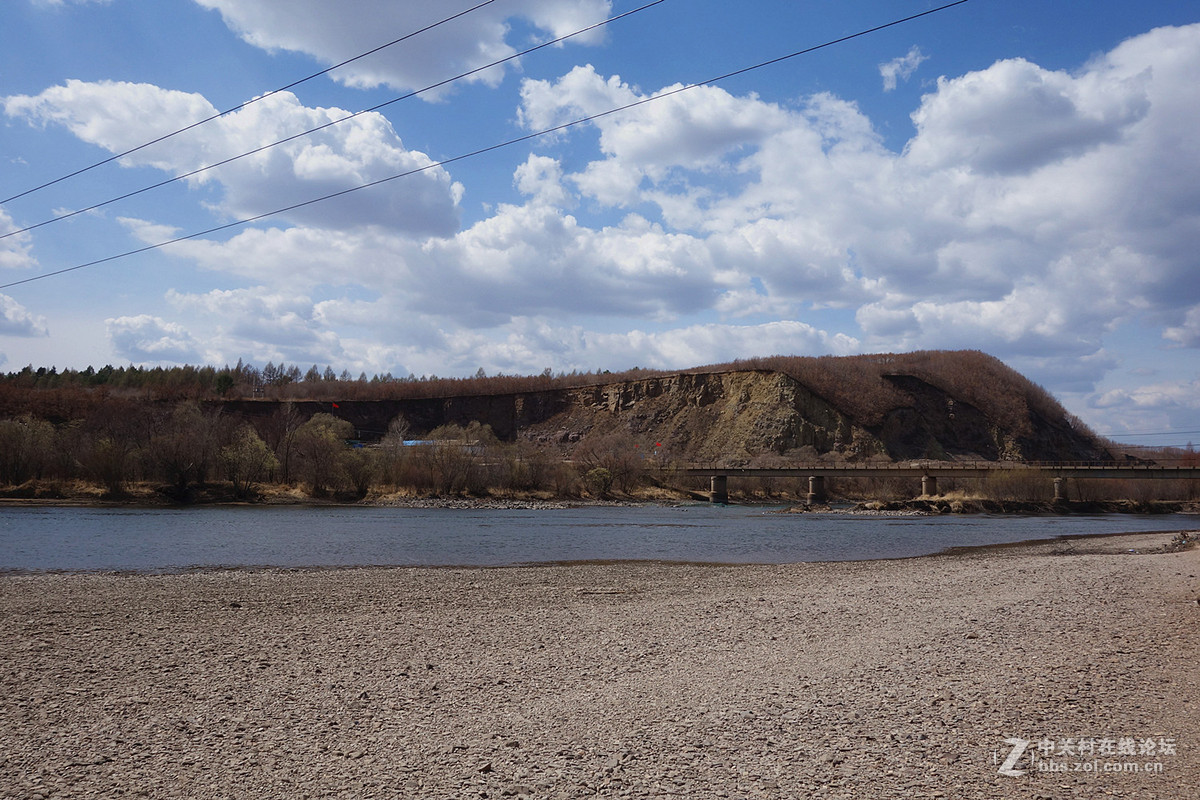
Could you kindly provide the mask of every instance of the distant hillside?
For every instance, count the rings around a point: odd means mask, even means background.
[[[621,374],[597,373],[527,376],[477,376],[466,379],[333,376],[333,371],[269,365],[262,371],[239,363],[236,368],[106,368],[72,372],[30,368],[0,377],[0,420],[29,416],[84,432],[146,440],[178,401],[195,401],[226,418],[251,420],[265,437],[287,408],[291,425],[324,410],[351,422],[365,441],[380,439],[396,417],[404,417],[411,437],[419,438],[444,425],[488,425],[502,441],[539,443],[570,459],[598,446],[636,449],[675,461],[743,464],[815,458],[1093,460],[1110,458],[1104,444],[1045,391],[991,356],[975,351],[932,351],[843,357],[772,357],[666,372],[635,369]]]
[[[318,411],[331,411],[354,424],[364,439],[380,438],[396,416],[404,417],[414,438],[445,425],[487,424],[501,440],[533,442],[560,450],[567,457],[580,448],[623,442],[668,460],[733,464],[766,463],[774,459],[857,458],[1099,461],[1110,457],[1102,442],[1045,391],[994,358],[975,351],[960,351],[821,358],[785,357],[748,360],[678,372],[544,379],[542,386],[513,391],[487,391],[513,379],[474,379],[476,393],[411,397],[416,386],[404,385],[401,398],[348,400],[298,401],[292,406],[305,419]],[[282,400],[211,401],[230,414],[263,420],[280,411]]]

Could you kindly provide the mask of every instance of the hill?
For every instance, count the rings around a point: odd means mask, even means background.
[[[227,372],[210,368],[110,369],[63,373],[32,368],[0,377],[0,483],[11,497],[48,498],[71,496],[76,482],[122,499],[134,484],[178,503],[200,496],[252,498],[267,490],[355,499],[397,493],[439,495],[511,493],[566,497],[628,494],[654,482],[652,465],[780,466],[808,462],[949,460],[1104,461],[1113,457],[1103,443],[1042,389],[990,356],[968,351],[815,358],[782,357],[713,365],[685,371],[486,377],[463,379],[332,379],[312,368],[309,378],[295,379],[295,368],[258,372],[242,365]]]
[[[475,380],[472,392],[371,399],[290,400],[302,419],[327,410],[352,423],[363,440],[382,438],[393,418],[404,417],[412,438],[422,438],[441,426],[487,425],[502,441],[523,441],[553,448],[568,456],[581,448],[611,446],[620,439],[668,460],[739,465],[781,459],[932,459],[1085,461],[1111,458],[1103,443],[1045,391],[998,360],[977,351],[935,352],[845,357],[782,357],[718,364],[676,373],[633,372],[618,376],[547,380],[544,386],[505,392],[504,378]],[[287,399],[211,400],[227,413],[261,421],[280,412]],[[396,394],[416,395],[411,384]]]

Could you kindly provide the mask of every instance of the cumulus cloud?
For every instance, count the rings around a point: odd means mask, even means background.
[[[36,266],[36,261],[32,254],[32,237],[27,233],[6,236],[0,240],[0,270],[28,269]],[[0,234],[10,233],[18,229],[11,216],[4,210],[0,208]]]
[[[105,321],[108,337],[116,353],[134,363],[200,363],[200,351],[196,341],[182,326],[151,315],[113,317]]]
[[[542,317],[518,317],[501,326],[485,330],[440,330],[436,350],[426,347],[396,348],[388,356],[408,364],[418,374],[446,374],[448,369],[461,374],[482,367],[489,372],[533,374],[547,367],[559,370],[625,369],[633,365],[662,369],[682,369],[699,364],[783,353],[806,355],[855,353],[859,343],[851,337],[831,333],[800,322],[780,321],[757,325],[703,324],[657,330],[645,326],[619,332],[598,330],[579,325],[559,325]]]
[[[23,337],[48,336],[49,332],[44,317],[34,314],[10,296],[0,293],[0,335]]]
[[[1096,402],[1097,407],[1127,406],[1131,405],[1136,408],[1171,412],[1181,409],[1196,410],[1200,409],[1200,380],[1163,382],[1146,385],[1133,390],[1123,389],[1112,390],[1101,395]]]
[[[403,173],[407,177],[314,205],[294,209],[281,216],[292,223],[320,228],[379,226],[413,235],[449,236],[458,226],[458,203],[463,189],[423,153],[406,149],[385,116],[369,113],[187,179],[193,186],[216,182],[224,191],[218,210],[232,219],[255,216]],[[106,81],[91,83],[73,80],[33,96],[11,96],[3,99],[5,114],[39,125],[56,124],[67,128],[79,138],[114,152],[124,152],[162,134],[165,129],[212,116],[217,110],[201,95],[163,89],[153,85]],[[122,159],[126,166],[149,166],[180,175],[346,117],[350,112],[338,108],[307,108],[290,92],[282,92]]]
[[[526,42],[510,43],[510,19],[528,23],[551,38],[561,37],[607,18],[611,7],[609,0],[507,0],[480,9],[335,71],[332,77],[350,86],[362,88],[385,85],[404,90],[416,90],[504,58],[528,46]],[[219,11],[226,24],[248,43],[267,50],[286,50],[305,53],[328,65],[339,63],[475,5],[467,2],[452,5],[405,0],[345,0],[334,5],[322,0],[294,0],[288,3],[265,3],[258,0],[195,0],[201,6]],[[466,80],[495,85],[504,77],[503,67],[477,73]],[[596,43],[604,39],[601,29],[571,39],[577,43]],[[421,96],[430,99],[439,95],[428,93]]]
[[[708,252],[721,281],[742,285],[757,275],[776,301],[855,304],[869,346],[972,346],[999,341],[1009,354],[1070,352],[1080,357],[1097,351],[1105,334],[1124,321],[1191,305],[1199,299],[1188,243],[1200,232],[1195,190],[1200,152],[1191,131],[1199,120],[1195,75],[1200,67],[1200,26],[1154,31],[1127,42],[1074,73],[1050,71],[1021,60],[1005,61],[958,78],[941,80],[913,115],[918,130],[902,154],[888,152],[856,106],[831,96],[815,96],[799,111],[713,90],[684,94],[595,122],[603,157],[564,177],[593,199],[615,205],[654,201],[669,226],[697,230],[696,250]],[[578,67],[557,82],[529,81],[523,93],[522,121],[531,128],[648,97],[617,79]],[[1168,333],[1173,341],[1189,341],[1186,322]],[[657,117],[667,109],[683,126]],[[719,294],[726,307],[738,295]]]
[[[211,349],[217,351],[216,361],[230,360],[244,353],[253,353],[262,361],[342,363],[346,356],[337,335],[327,327],[314,302],[306,295],[260,287],[232,290],[215,290],[204,293],[167,292],[167,300],[172,306],[186,314],[210,321],[215,329],[206,339]]]
[[[923,54],[918,46],[913,45],[906,54],[879,65],[879,71],[882,78],[884,91],[894,91],[897,87],[899,80],[907,81],[915,72],[919,65],[928,59],[928,55]]]
[[[1090,402],[1091,415],[1103,421],[1105,429],[1111,431],[1132,431],[1136,432],[1177,430],[1194,431],[1196,415],[1200,410],[1200,380],[1183,378],[1146,384],[1131,388],[1115,388],[1104,392]],[[1166,444],[1182,447],[1186,442],[1177,440]],[[1195,437],[1188,434],[1190,441]]]
[[[69,80],[62,85],[49,88],[36,96],[14,95],[3,98],[4,111],[9,117],[20,118],[37,125],[58,124],[82,140],[115,152],[127,150],[169,131],[168,125],[189,124],[216,114],[218,110],[199,94],[163,89],[154,85],[111,81],[89,82]],[[141,152],[135,160],[125,161],[129,165],[148,165],[165,170],[184,168],[192,169],[207,163],[208,147],[204,138],[182,136],[166,145]]]
[[[1167,327],[1163,334],[1164,338],[1186,347],[1200,347],[1200,306],[1195,306],[1187,309],[1181,325]]]
[[[613,206],[638,202],[644,178],[657,184],[677,175],[676,169],[719,172],[730,152],[746,150],[789,125],[789,115],[777,106],[753,98],[738,98],[717,87],[698,87],[681,94],[671,94],[680,87],[676,85],[662,89],[663,99],[594,121],[600,133],[599,148],[608,157],[572,178],[585,194]],[[590,65],[576,67],[557,81],[527,80],[522,84],[519,121],[530,130],[543,130],[649,98],[615,76],[603,78]]]
[[[799,321],[778,321],[759,325],[739,326],[720,324],[695,325],[658,332],[634,331],[623,333],[585,334],[581,351],[584,356],[615,358],[617,364],[637,364],[644,367],[668,369],[735,359],[784,353],[802,355],[834,354],[843,355],[857,351],[859,343],[855,338],[841,334],[832,334]]]
[[[562,165],[555,159],[531,154],[525,163],[519,166],[514,175],[514,183],[521,193],[533,198],[534,202],[560,206],[570,203],[569,193],[562,183]]]
[[[306,228],[247,230],[225,242],[191,241],[171,247],[170,254],[194,260],[207,269],[230,272],[270,284],[307,290],[318,285],[367,286],[392,298],[398,306],[442,315],[464,326],[497,325],[515,316],[538,314],[615,314],[619,316],[661,318],[705,310],[718,290],[717,277],[702,242],[686,235],[665,235],[661,228],[634,217],[619,226],[597,230],[581,226],[575,218],[552,206],[535,200],[524,206],[503,205],[496,214],[449,238],[418,242],[381,231],[330,232]]]
[[[1117,142],[1151,109],[1147,88],[1149,73],[1123,74],[1111,65],[1097,65],[1079,77],[1060,71],[1050,71],[1021,59],[1000,61],[990,68],[955,79],[939,79],[938,92],[926,96],[912,117],[921,134],[909,144],[908,157],[916,164],[930,168],[958,167],[998,173],[1021,173],[1095,150],[1098,145]]]

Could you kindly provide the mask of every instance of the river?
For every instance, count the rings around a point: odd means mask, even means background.
[[[888,517],[841,514],[782,514],[772,507],[693,505],[680,506],[590,507],[525,510],[358,507],[211,507],[180,509],[43,507],[0,507],[0,570],[10,572],[115,570],[157,572],[226,567],[294,567],[499,565],[592,560],[652,560],[737,563],[778,563],[874,559],[919,556],[951,548],[1090,534],[1199,529],[1200,517],[1192,515],[1016,516],[961,515]]]

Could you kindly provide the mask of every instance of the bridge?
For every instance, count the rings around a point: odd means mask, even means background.
[[[1200,466],[1163,465],[1141,460],[1122,462],[1004,462],[972,461],[962,462],[928,461],[858,464],[801,464],[785,467],[733,467],[717,465],[694,465],[673,469],[676,475],[710,478],[710,496],[713,503],[728,503],[728,482],[730,478],[769,477],[809,478],[808,504],[824,502],[826,498],[824,480],[828,477],[862,478],[920,478],[921,494],[927,496],[936,495],[938,478],[980,478],[999,473],[1014,475],[1045,474],[1053,478],[1055,500],[1063,499],[1064,481],[1069,478],[1122,479],[1200,479]]]

